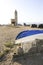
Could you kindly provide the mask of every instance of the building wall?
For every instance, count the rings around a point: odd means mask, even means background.
[[[14,25],[15,25],[15,19],[11,19],[11,24]]]

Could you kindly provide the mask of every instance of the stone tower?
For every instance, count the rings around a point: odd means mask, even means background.
[[[17,11],[16,9],[14,15],[15,13],[15,25],[17,25]]]
[[[14,19],[11,19],[11,24],[15,26],[17,26],[17,10],[15,10],[14,15],[15,16]]]

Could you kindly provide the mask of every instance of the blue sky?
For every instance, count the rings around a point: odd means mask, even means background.
[[[9,19],[14,18],[14,14],[15,8],[17,10],[18,14],[18,23],[22,23],[23,25],[24,22],[29,24],[34,23],[38,23],[36,24],[43,23],[43,0],[0,0],[0,24],[7,24],[11,22],[11,20]]]

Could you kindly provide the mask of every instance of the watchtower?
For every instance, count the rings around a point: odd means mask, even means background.
[[[14,15],[14,19],[11,19],[11,24],[15,25],[16,27],[17,25],[17,10],[15,10]]]
[[[15,25],[17,25],[17,10],[15,10]]]

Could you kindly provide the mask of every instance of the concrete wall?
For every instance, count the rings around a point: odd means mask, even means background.
[[[31,52],[41,52],[42,51],[43,53],[43,40],[38,39],[27,43],[22,43],[22,47],[24,51],[24,53]]]
[[[36,40],[25,43],[20,43],[21,45],[18,44],[16,50],[17,48],[17,54],[19,52],[21,55],[24,51],[24,53],[32,53],[43,52],[43,40],[37,39]]]

